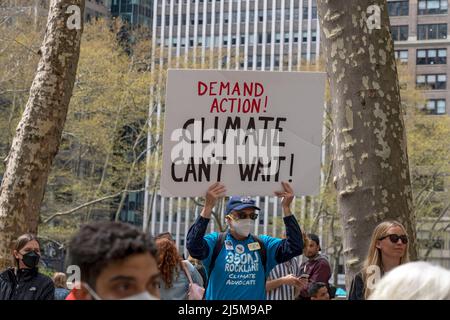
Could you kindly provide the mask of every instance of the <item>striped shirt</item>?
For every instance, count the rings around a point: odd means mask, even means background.
[[[298,277],[302,274],[300,267],[300,257],[295,257],[290,260],[286,262],[277,265],[273,268],[268,277],[267,281],[276,279],[292,274]],[[281,285],[281,286],[270,291],[266,293],[266,300],[294,300],[295,298],[294,291],[295,293],[295,287],[286,285]]]

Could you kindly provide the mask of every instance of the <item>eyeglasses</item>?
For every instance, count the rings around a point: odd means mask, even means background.
[[[235,211],[233,215],[231,214],[229,215],[232,219],[236,219],[236,217],[232,216],[234,215],[237,216],[237,219],[247,219],[255,220],[258,218],[258,214],[254,212],[252,213],[248,213],[244,211]]]
[[[408,242],[408,237],[405,235],[389,234],[391,235],[387,235],[381,238],[378,239],[381,240],[382,240],[389,237],[389,238],[392,243],[397,243],[399,239],[401,240],[403,244],[407,244]]]

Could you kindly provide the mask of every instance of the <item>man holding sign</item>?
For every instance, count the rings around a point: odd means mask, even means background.
[[[205,200],[205,205],[200,215],[190,229],[187,236],[187,248],[191,256],[202,261],[209,274],[209,281],[205,297],[209,300],[265,300],[265,281],[271,270],[275,266],[302,254],[303,246],[302,233],[296,219],[291,213],[290,206],[294,197],[294,192],[288,182],[282,182],[283,190],[274,192],[276,196],[282,198],[281,206],[283,210],[286,233],[286,239],[275,238],[263,235],[259,237],[250,234],[251,228],[258,216],[255,210],[260,210],[252,199],[247,197],[230,197],[226,209],[226,222],[229,228],[225,233],[213,233],[205,235],[212,211],[218,199],[225,195],[225,187],[217,182],[208,188]]]

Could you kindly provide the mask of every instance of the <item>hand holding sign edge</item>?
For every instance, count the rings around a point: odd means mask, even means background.
[[[210,219],[212,211],[217,202],[217,200],[225,196],[226,190],[224,185],[218,182],[217,182],[213,184],[208,188],[208,189],[205,196],[205,204],[201,214],[202,217]]]
[[[283,191],[276,191],[274,192],[277,197],[282,198],[281,205],[283,209],[284,215],[284,216],[288,216],[292,214],[291,211],[290,207],[292,202],[294,198],[294,192],[292,188],[288,182],[281,182],[283,189]]]

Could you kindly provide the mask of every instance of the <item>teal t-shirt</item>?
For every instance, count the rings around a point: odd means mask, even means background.
[[[214,268],[211,274],[207,290],[205,296],[206,300],[265,300],[266,296],[265,287],[265,280],[273,268],[278,264],[275,258],[276,250],[281,243],[281,239],[271,237],[263,235],[259,237],[264,244],[266,249],[266,273],[264,270],[258,249],[259,245],[251,236],[242,241],[237,240],[232,237],[230,233],[227,233],[222,249],[216,259]],[[213,251],[219,234],[216,232],[207,235],[203,238],[207,241],[209,248],[209,254],[207,258],[202,261],[208,273]]]

